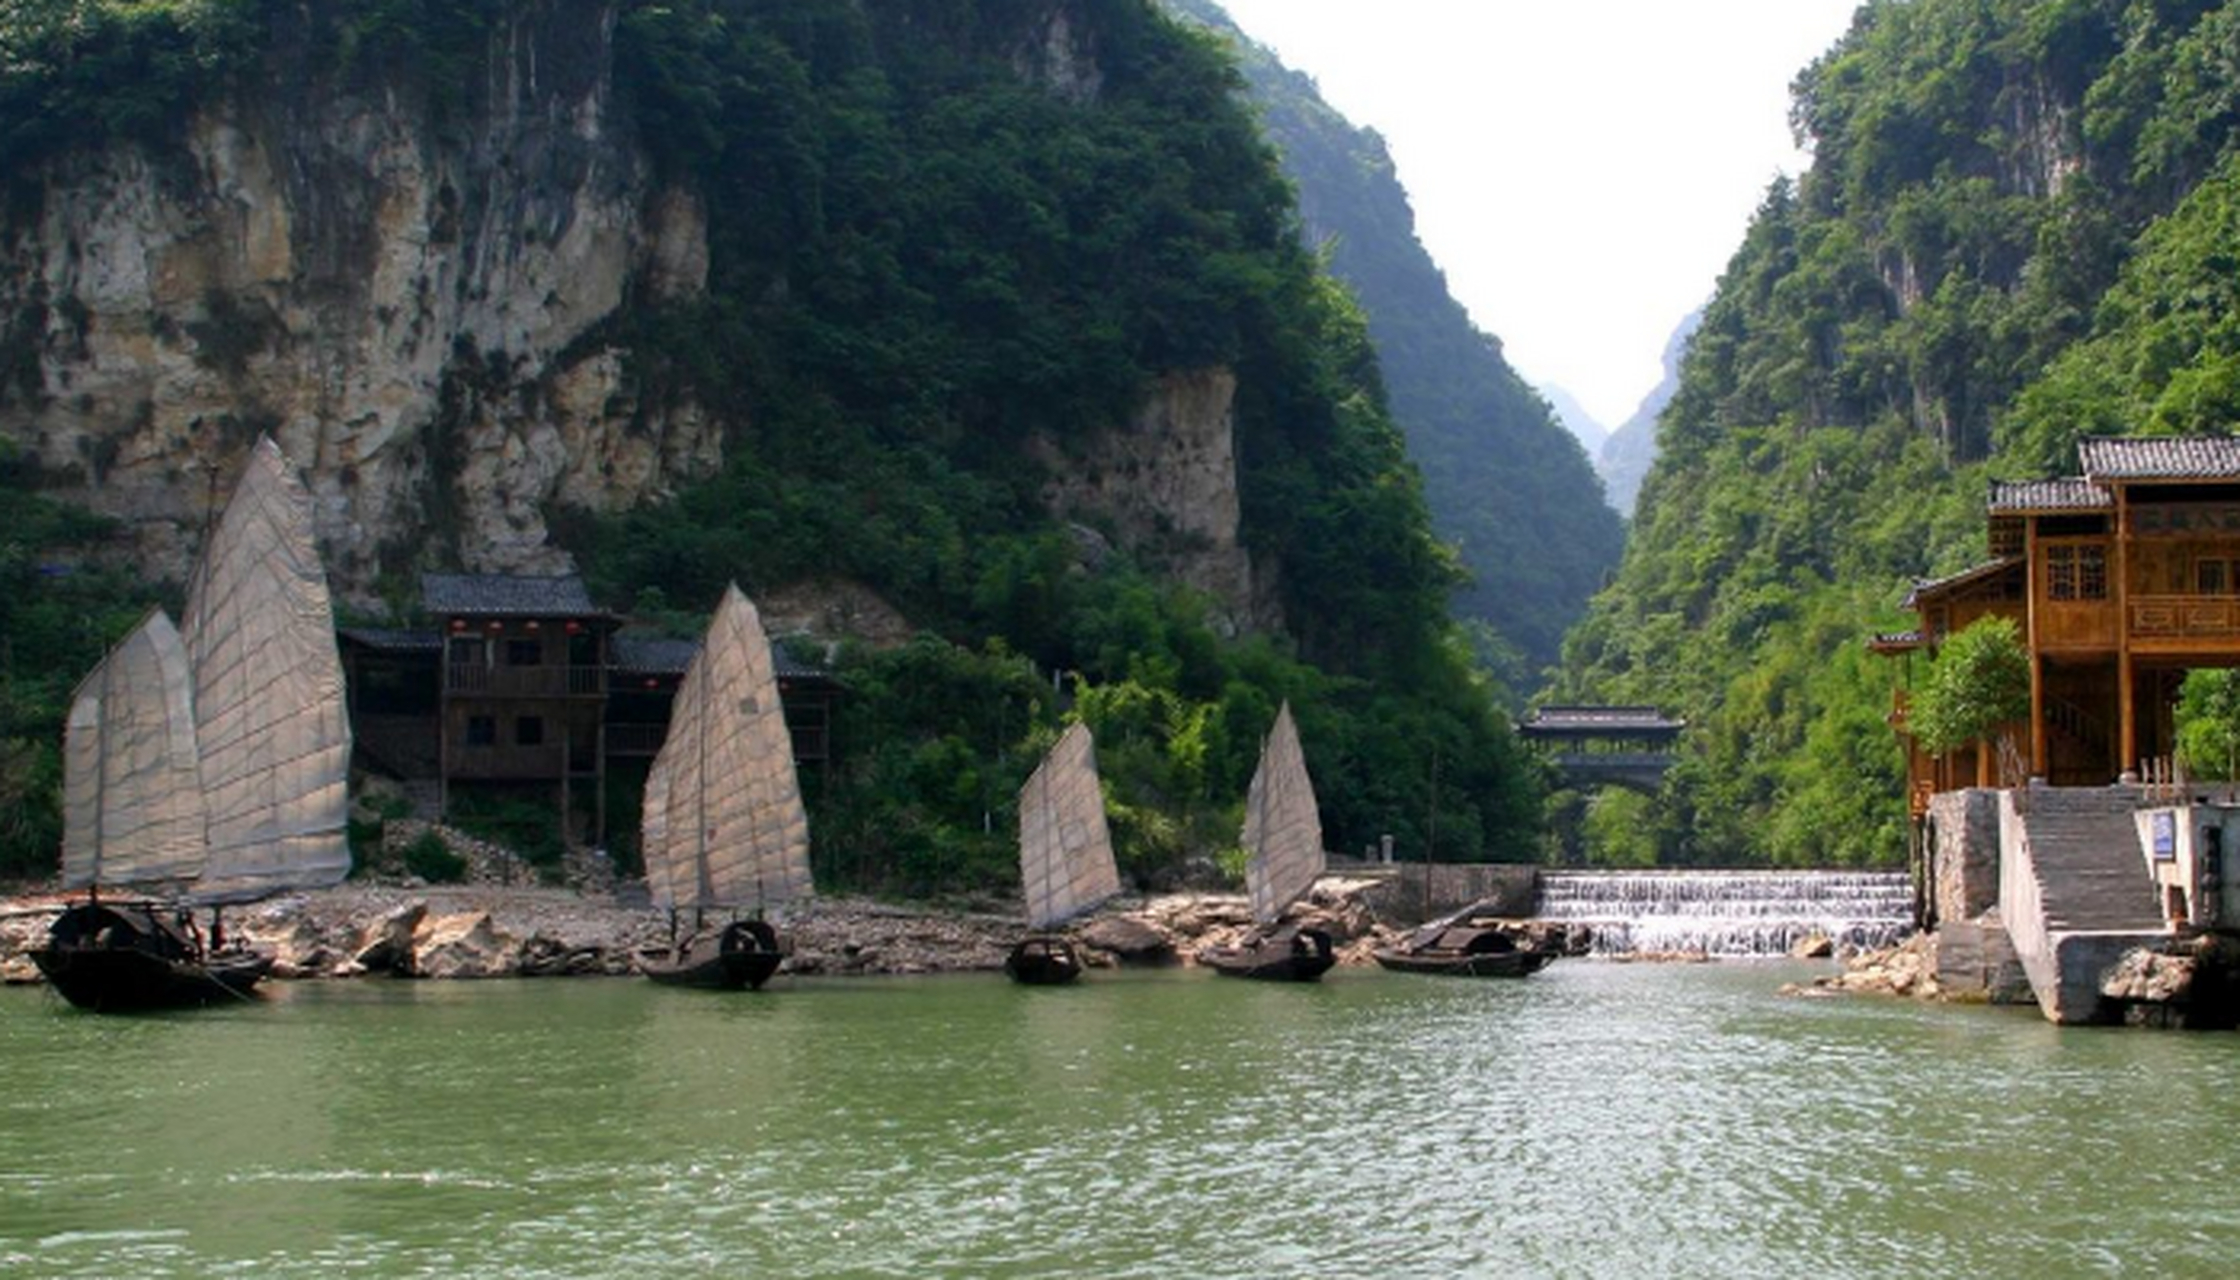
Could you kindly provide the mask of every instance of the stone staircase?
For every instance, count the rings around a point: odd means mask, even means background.
[[[2003,818],[2000,897],[2005,925],[2043,1013],[2055,1022],[2092,1022],[2103,1017],[2100,976],[2132,947],[2162,941],[2169,936],[2140,849],[2135,818],[2141,792],[2135,787],[2027,788],[2008,793]]]

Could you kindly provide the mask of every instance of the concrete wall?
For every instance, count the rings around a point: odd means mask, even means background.
[[[2136,816],[2141,852],[2173,923],[2208,929],[2240,926],[2240,886],[2233,873],[2235,861],[2240,861],[2240,804],[2200,802],[2140,811]]]

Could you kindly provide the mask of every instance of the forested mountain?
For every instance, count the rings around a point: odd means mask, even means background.
[[[1244,783],[1278,702],[1295,703],[1334,848],[1436,829],[1444,857],[1516,856],[1537,813],[1532,778],[1446,607],[1458,570],[1433,532],[1358,310],[1317,267],[1286,184],[1222,48],[1141,0],[55,0],[0,9],[0,510],[0,668],[0,870],[52,865],[56,747],[71,680],[171,582],[119,583],[100,564],[183,565],[211,497],[261,430],[308,470],[329,570],[365,621],[402,622],[419,569],[583,570],[601,602],[688,635],[730,579],[754,595],[871,601],[918,642],[874,647],[830,609],[802,625],[844,682],[834,775],[810,797],[823,882],[894,890],[985,889],[1014,881],[1010,800],[1066,709],[1093,725],[1126,867],[1150,878],[1233,851]]]
[[[1619,554],[1624,534],[1580,443],[1557,423],[1547,402],[1508,365],[1498,339],[1476,328],[1416,236],[1414,214],[1383,138],[1348,121],[1323,101],[1310,75],[1284,67],[1271,52],[1247,39],[1211,0],[1166,0],[1169,5],[1230,38],[1260,114],[1297,188],[1308,240],[1327,251],[1330,271],[1349,286],[1365,311],[1396,421],[1420,470],[1437,531],[1457,546],[1472,582],[1455,598],[1456,616],[1482,622],[1520,652],[1525,664],[1510,677],[1521,693],[1529,691]]]
[[[1864,862],[1901,856],[1900,759],[1885,719],[1895,672],[1861,648],[1871,628],[1894,624],[1906,579],[1959,569],[1982,558],[1985,479],[2069,471],[2080,434],[2229,430],[2240,417],[2240,191],[2240,4],[2206,0],[1869,0],[1844,38],[1796,79],[1792,120],[1815,157],[1801,181],[1772,186],[1724,274],[1686,358],[1618,578],[1567,642],[1563,694],[1661,703],[1692,721],[1688,756],[1663,805],[1658,852],[1668,861]]]
[[[1557,423],[1578,439],[1583,448],[1592,458],[1608,438],[1609,430],[1564,387],[1545,383],[1537,389],[1548,404]]]
[[[1681,364],[1688,344],[1701,320],[1700,310],[1685,317],[1668,340],[1662,356],[1663,378],[1645,395],[1633,414],[1602,442],[1596,464],[1614,509],[1630,520],[1641,488],[1656,455],[1657,421],[1678,390]]]

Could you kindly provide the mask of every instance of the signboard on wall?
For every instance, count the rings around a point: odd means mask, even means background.
[[[2175,813],[2168,811],[2156,811],[2150,815],[2151,823],[2151,855],[2154,860],[2160,862],[2174,861],[2176,856],[2175,839]]]

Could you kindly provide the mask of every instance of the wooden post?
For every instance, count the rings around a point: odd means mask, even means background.
[[[2135,675],[2129,642],[2131,629],[2128,608],[2130,520],[2128,506],[2128,486],[2118,484],[2113,486],[2116,500],[2115,519],[2116,566],[2114,591],[2116,612],[2120,727],[2119,734],[2118,775],[2133,768],[2137,760],[2137,738],[2135,718]]]
[[[450,774],[452,718],[453,706],[449,679],[452,639],[446,631],[439,654],[437,734],[438,738],[438,808],[436,818],[439,825],[447,822]]]
[[[562,848],[571,847],[569,832],[571,811],[572,749],[573,725],[566,713],[566,704],[562,704],[563,712],[561,716],[561,772],[559,794],[559,828],[562,838]]]
[[[2037,539],[2038,519],[2035,515],[2025,518],[2025,539],[2024,588],[2027,649],[2030,655],[2031,703],[2030,742],[2032,777],[2048,776],[2048,746],[2045,719],[2045,661],[2042,653],[2040,630],[2042,580]]]

